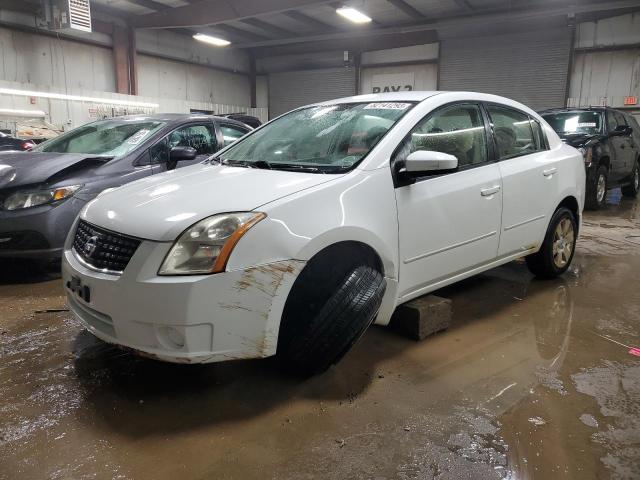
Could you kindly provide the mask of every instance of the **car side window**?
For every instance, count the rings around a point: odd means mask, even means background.
[[[149,148],[149,164],[159,164],[168,162],[169,158],[168,137],[165,136],[159,141],[155,144]]]
[[[512,158],[533,153],[539,150],[539,143],[535,140],[530,119],[528,115],[517,110],[507,107],[492,105],[488,105],[488,111],[491,119],[494,137],[498,151],[498,156],[500,160]]]
[[[458,167],[464,167],[473,166],[485,163],[488,159],[485,126],[480,106],[473,104],[454,104],[437,110],[426,117],[415,126],[396,150],[393,159],[394,167],[399,162],[403,163],[409,154],[419,150],[437,151],[453,155],[458,159]]]
[[[606,117],[607,115],[607,128],[609,132],[609,133],[614,132],[618,124],[613,112],[612,111],[608,111]]]
[[[625,118],[621,113],[617,112],[613,112],[618,126],[622,125],[626,126],[627,124],[627,122]]]
[[[548,148],[546,138],[539,122],[532,118],[531,117],[530,123],[533,133],[533,135],[537,151],[547,150]]]
[[[170,151],[172,147],[180,146],[186,146],[194,148],[198,155],[206,155],[214,153],[215,137],[212,124],[204,124],[200,125],[189,125],[181,127],[175,130],[168,135],[168,147]]]
[[[234,142],[246,134],[249,131],[238,126],[226,124],[221,124],[220,128],[223,138],[223,148],[230,144]]]

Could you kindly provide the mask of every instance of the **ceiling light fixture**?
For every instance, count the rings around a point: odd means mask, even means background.
[[[140,102],[107,98],[89,97],[75,95],[71,95],[51,92],[43,92],[22,90],[6,88],[0,88],[0,94],[7,95],[12,95],[45,98],[76,101],[94,103],[114,105],[132,106],[150,108],[158,108],[160,104],[154,103]]]
[[[198,33],[193,35],[193,38],[199,41],[213,45],[218,46],[228,46],[232,42],[220,38],[204,34]]]
[[[0,116],[8,115],[11,116],[37,117],[43,117],[46,115],[44,111],[38,110],[32,110],[10,109],[0,108]]]
[[[336,12],[340,15],[354,23],[368,23],[372,21],[372,19],[363,13],[358,10],[354,8],[346,7],[336,8]]]

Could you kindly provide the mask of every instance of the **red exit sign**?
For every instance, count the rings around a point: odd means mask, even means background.
[[[638,102],[638,97],[634,96],[626,96],[628,97],[624,97],[623,104],[626,105],[636,105]]]

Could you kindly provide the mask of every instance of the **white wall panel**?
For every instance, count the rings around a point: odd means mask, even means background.
[[[236,74],[212,69],[207,67],[142,55],[138,55],[138,87],[141,94],[146,96],[240,105],[250,105],[249,79],[246,75]]]
[[[640,43],[640,13],[635,13],[599,20],[595,22],[586,22],[578,24],[576,30],[575,44],[576,48],[585,48],[609,46],[619,46]]]
[[[71,92],[84,89],[115,92],[115,77],[112,49],[59,39],[53,37],[33,34],[0,27],[0,80],[37,85],[46,85],[65,88]]]

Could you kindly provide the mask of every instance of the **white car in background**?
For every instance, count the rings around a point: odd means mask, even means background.
[[[67,240],[63,258],[63,280],[72,312],[95,336],[164,361],[192,363],[278,356],[284,365],[305,376],[323,371],[345,354],[372,322],[385,326],[398,305],[462,279],[524,256],[532,272],[545,278],[559,275],[568,269],[574,253],[584,201],[585,170],[581,153],[564,143],[539,115],[520,103],[497,96],[466,92],[401,92],[345,98],[297,109],[258,128],[204,163],[137,181],[101,195],[83,209]]]

